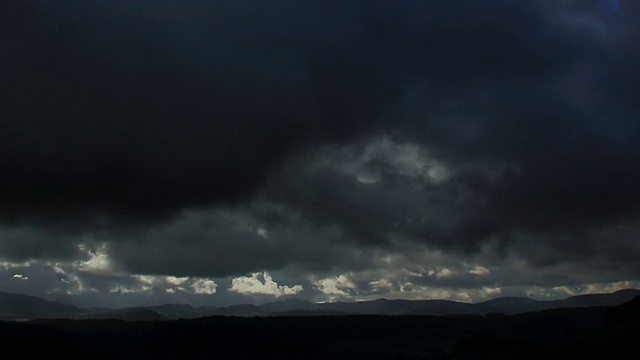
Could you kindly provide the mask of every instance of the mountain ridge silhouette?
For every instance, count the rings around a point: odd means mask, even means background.
[[[222,307],[208,306],[196,307],[186,304],[169,304],[146,306],[126,307],[114,309],[96,308],[82,308],[29,295],[0,292],[0,320],[68,318],[73,319],[95,319],[152,320],[189,319],[212,316],[316,316],[339,315],[477,315],[482,316],[492,314],[510,315],[556,309],[613,306],[621,305],[640,295],[640,289],[624,289],[610,293],[601,293],[572,296],[562,300],[545,301],[522,297],[503,297],[476,303],[468,303],[446,300],[409,300],[401,299],[391,300],[382,298],[368,301],[322,303],[313,303],[306,300],[293,298],[258,305],[248,304],[238,304]]]

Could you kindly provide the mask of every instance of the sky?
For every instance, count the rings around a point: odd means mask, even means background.
[[[0,291],[29,294],[85,306],[113,307],[165,303],[220,305],[267,302],[295,297],[312,301],[353,301],[379,298],[444,299],[473,302],[504,296],[556,299],[578,294],[640,287],[640,45],[640,2],[633,0],[366,0],[59,0],[3,0],[0,7]]]

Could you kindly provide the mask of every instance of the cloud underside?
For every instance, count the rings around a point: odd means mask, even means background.
[[[0,41],[0,66],[8,71],[0,86],[0,166],[0,289],[135,300],[219,298],[226,302],[295,296],[318,300],[378,297],[441,297],[469,300],[512,294],[550,297],[636,285],[640,277],[640,126],[637,121],[640,83],[637,17],[640,7],[635,1],[551,1],[525,2],[456,0],[445,2],[300,2],[296,1],[227,3],[129,1],[91,2],[69,0],[55,6],[45,1],[30,0],[0,4],[0,23],[6,34]]]

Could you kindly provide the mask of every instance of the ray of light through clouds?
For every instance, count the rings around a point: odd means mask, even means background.
[[[493,0],[408,1],[159,1],[142,0],[76,1],[0,1],[0,67],[4,70],[0,90],[0,291],[37,295],[85,306],[116,306],[173,303],[212,305],[265,302],[295,297],[319,302],[389,298],[480,301],[501,296],[528,296],[542,300],[640,286],[640,106],[636,98],[640,91],[639,2],[632,0],[563,0],[517,1]]]

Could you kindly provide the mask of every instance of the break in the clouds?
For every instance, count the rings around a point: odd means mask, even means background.
[[[321,301],[380,297],[445,298],[473,301],[503,295],[526,295],[544,298],[637,285],[640,274],[640,151],[638,46],[640,7],[634,0],[446,1],[290,1],[64,0],[55,4],[39,0],[8,0],[0,5],[0,283],[0,289],[55,297],[67,294],[79,303],[123,304],[152,302],[237,303],[296,296]]]

